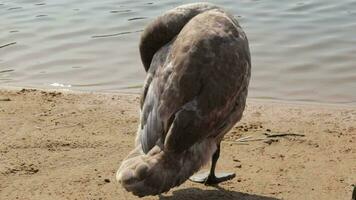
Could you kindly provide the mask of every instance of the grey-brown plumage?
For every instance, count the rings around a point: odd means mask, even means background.
[[[208,162],[218,148],[223,137],[242,116],[247,95],[251,66],[248,42],[245,34],[234,17],[215,5],[204,3],[198,3],[181,6],[167,12],[148,25],[141,37],[140,50],[142,61],[147,74],[141,99],[141,116],[137,136],[135,148],[122,163],[117,173],[117,178],[124,188],[137,196],[154,195],[159,194],[181,184]]]

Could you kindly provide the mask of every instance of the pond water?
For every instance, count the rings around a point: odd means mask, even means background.
[[[165,11],[181,4],[195,2],[172,0],[161,1],[155,0],[141,1],[115,0],[89,1],[73,0],[0,0],[0,86],[10,86],[48,88],[56,88],[85,91],[114,92],[128,92],[139,93],[145,76],[138,52],[139,37],[146,24]],[[265,99],[335,103],[356,105],[356,1],[352,0],[336,1],[332,0],[266,1],[259,0],[219,1],[209,1],[220,5],[235,15],[249,38],[252,57],[252,76],[249,97]]]

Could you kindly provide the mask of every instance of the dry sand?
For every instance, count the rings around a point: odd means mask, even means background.
[[[132,148],[138,121],[138,97],[133,95],[74,93],[64,93],[33,90],[0,90],[0,199],[124,199],[138,199],[130,194],[123,191],[115,181],[115,173],[121,161]],[[143,199],[179,200],[186,199],[223,199],[240,199],[263,200],[286,199],[351,200],[352,184],[356,184],[356,107],[325,105],[306,105],[264,101],[249,100],[243,120],[226,136],[222,146],[222,155],[217,169],[236,172],[237,177],[216,187],[208,187],[187,181],[182,185],[159,197],[147,197]],[[248,139],[266,138],[266,134],[286,133],[301,134],[306,136],[284,136],[255,141],[236,142],[240,137],[253,136]]]

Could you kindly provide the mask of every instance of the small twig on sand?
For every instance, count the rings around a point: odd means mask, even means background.
[[[251,136],[246,136],[241,138],[240,138],[235,141],[237,142],[241,142],[246,140],[247,139],[253,137]]]
[[[4,45],[1,45],[0,48],[2,48],[12,45],[16,44],[16,42],[12,42]]]
[[[266,134],[267,138],[281,137],[288,136],[294,136],[303,137],[306,135],[302,134],[288,133],[282,133],[278,134]]]
[[[238,141],[239,142],[249,142],[256,141],[260,141],[269,140],[266,138],[252,138],[250,139],[246,139]]]
[[[253,136],[247,136],[240,138],[234,141],[237,143],[241,144],[249,142],[258,141],[262,141],[268,144],[270,144],[274,142],[278,142],[278,139],[270,139],[273,138],[288,136],[295,136],[302,137],[306,136],[303,134],[287,133],[269,134],[265,133],[265,137],[254,138]]]
[[[11,99],[9,98],[1,98],[0,101],[11,101]]]
[[[240,143],[251,142],[256,141],[260,141],[269,140],[266,138],[253,138],[253,136],[247,136],[240,138],[234,141],[236,142],[242,144]]]

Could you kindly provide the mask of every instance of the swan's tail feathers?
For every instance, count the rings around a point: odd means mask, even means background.
[[[212,140],[207,140],[194,145],[190,149],[179,155],[173,154],[163,151],[160,147],[156,146],[150,150],[147,154],[144,154],[142,150],[139,146],[133,151],[130,154],[122,163],[116,175],[116,178],[127,191],[131,192],[135,195],[141,197],[149,195],[157,195],[161,193],[169,191],[170,189],[183,183],[209,161],[212,155],[216,150],[216,143]]]
[[[191,4],[184,5],[173,9],[160,16],[157,18],[147,26],[141,36],[140,47],[141,60],[142,60],[145,69],[147,72],[150,67],[151,62],[154,55],[158,50],[170,41],[176,36],[177,36],[184,26],[194,17],[199,14],[208,10],[215,9],[221,9],[214,5],[209,3],[193,3]]]

